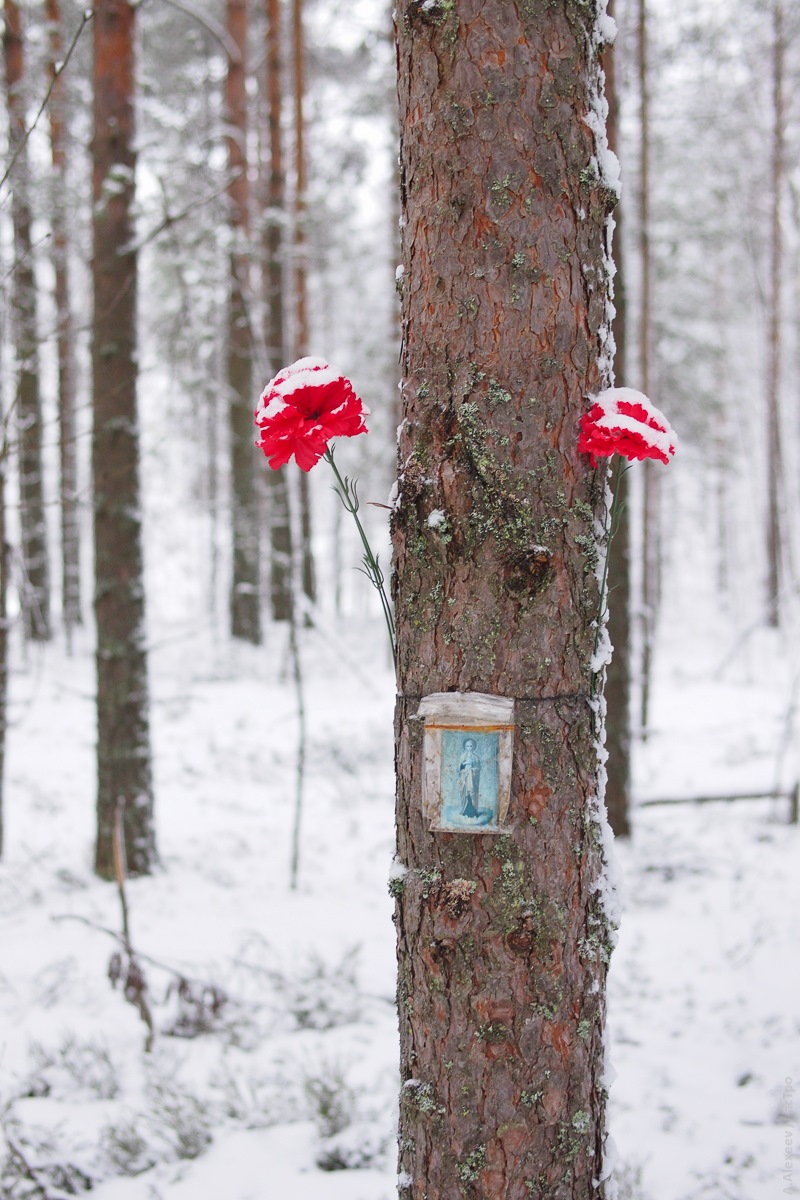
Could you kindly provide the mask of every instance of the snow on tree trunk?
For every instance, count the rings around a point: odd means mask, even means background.
[[[607,216],[616,198],[603,129],[598,27],[593,7],[569,0],[547,5],[490,0],[400,0],[397,11],[403,213],[403,417],[399,448],[399,492],[393,519],[399,691],[396,714],[398,862],[391,885],[397,904],[401,1054],[400,1195],[418,1200],[590,1198],[602,1173],[605,1092],[602,1085],[605,975],[612,942],[610,895],[603,875],[605,823],[597,797],[601,787],[591,668],[598,608],[598,523],[606,514],[605,468],[593,472],[577,450],[578,424],[588,396],[608,384]],[[421,699],[431,693],[469,691],[514,698],[516,719],[511,799],[503,834],[432,832],[423,814]]]

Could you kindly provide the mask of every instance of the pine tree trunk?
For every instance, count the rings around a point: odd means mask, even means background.
[[[286,213],[286,189],[281,118],[283,95],[283,61],[280,0],[267,0],[266,67],[267,72],[266,97],[270,158],[267,192],[267,212],[265,224],[265,283],[267,318],[267,343],[270,369],[274,375],[286,364],[284,299],[286,283],[284,275],[284,233]],[[293,553],[288,484],[285,468],[267,471],[269,506],[270,546],[270,593],[272,618],[277,621],[290,621],[292,608],[292,571]]]
[[[134,232],[132,209],[135,185],[134,119],[134,4],[127,0],[96,0],[94,24],[93,253],[94,314],[92,355],[93,415],[92,463],[94,488],[95,610],[97,629],[98,790],[95,870],[104,878],[113,878],[113,827],[118,801],[123,799],[126,858],[130,874],[148,874],[156,861],[150,744],[140,500],[137,398],[137,253],[131,248]]]
[[[607,707],[606,748],[608,752],[606,798],[609,821],[615,836],[630,836],[631,738],[630,503],[630,488],[627,471],[619,475],[616,487],[619,492],[617,529],[610,547],[608,632],[613,649],[613,657],[608,667],[605,694]],[[622,205],[614,211],[615,224],[613,251],[616,272],[614,278],[614,297],[615,315],[612,328],[615,342],[614,368],[616,386],[624,386],[626,379],[626,303],[622,237]],[[603,57],[608,106],[607,133],[610,150],[619,153],[619,108],[616,81],[616,46],[609,46]],[[613,18],[615,5],[609,0],[606,13]]]
[[[248,212],[249,197],[246,147],[247,125],[246,60],[248,18],[246,0],[227,0],[227,32],[238,53],[229,57],[225,93],[228,134],[228,157],[231,180],[228,189],[231,217],[230,289],[227,358],[232,495],[233,571],[231,598],[231,635],[256,644],[261,642],[260,591],[260,526],[253,427],[252,333],[249,325],[248,302],[249,295]]]
[[[294,268],[295,302],[295,358],[301,358],[309,354],[309,336],[307,272],[308,265],[307,222],[307,184],[304,105],[305,77],[304,67],[305,49],[302,0],[292,0],[295,150]],[[301,583],[303,593],[312,604],[316,601],[316,575],[312,545],[312,519],[309,481],[306,473],[301,472],[299,480]]]
[[[398,862],[396,877],[401,1052],[400,1195],[415,1200],[531,1200],[589,1200],[602,1173],[604,1102],[602,1071],[605,974],[612,939],[604,891],[598,769],[591,669],[598,601],[596,518],[604,514],[605,468],[593,473],[576,446],[587,395],[606,386],[607,269],[604,249],[612,194],[596,170],[596,148],[585,114],[597,111],[600,78],[591,10],[570,0],[545,5],[509,5],[506,0],[461,0],[457,5],[402,0],[397,10],[403,209],[403,400],[398,507],[393,519],[398,642],[398,698],[396,715]],[[509,810],[502,834],[435,831],[422,810],[423,732],[418,714],[423,696],[467,691],[514,699],[516,725]]]
[[[606,735],[607,765],[606,800],[609,822],[616,837],[629,837],[631,833],[630,803],[631,783],[631,656],[630,590],[630,488],[628,471],[623,471],[616,483],[621,514],[611,546],[608,581],[609,595],[608,629],[613,655],[607,671],[605,694],[607,708]]]
[[[48,107],[53,173],[52,219],[57,331],[61,541],[61,576],[62,610],[66,639],[69,647],[73,628],[81,622],[80,569],[80,531],[78,509],[77,443],[73,320],[71,312],[66,214],[66,160],[65,95],[62,81],[56,78],[56,70],[63,57],[60,5],[59,0],[47,0],[46,9],[49,28],[50,66],[53,89]]]
[[[39,642],[51,637],[48,551],[43,488],[42,451],[42,417],[40,391],[36,293],[29,200],[29,172],[27,146],[23,146],[16,159],[11,177],[14,244],[14,264],[12,274],[12,306],[14,335],[18,364],[16,407],[19,463],[21,550],[23,573],[22,604],[26,636]],[[19,8],[13,0],[5,0],[3,40],[11,152],[15,152],[25,136],[25,107],[22,92],[24,68],[22,27]]]

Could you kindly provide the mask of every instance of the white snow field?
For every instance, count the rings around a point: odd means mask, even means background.
[[[78,1195],[91,1179],[96,1200],[384,1200],[396,1195],[394,1136],[397,1070],[392,903],[386,890],[393,850],[392,679],[378,616],[303,634],[308,734],[299,887],[289,890],[297,724],[284,632],[271,627],[263,649],[237,648],[165,621],[150,655],[160,871],[127,885],[132,937],[147,980],[157,1033],[153,1052],[144,1054],[145,1026],[107,974],[121,924],[117,889],[92,877],[94,725],[91,646],[80,641],[70,658],[55,644],[14,663],[7,767],[5,856],[0,871],[0,1103],[5,1141],[0,1193],[7,1198]],[[616,848],[624,879],[624,913],[609,983],[610,1129],[617,1148],[619,1196],[631,1200],[776,1200],[799,1191],[797,1092],[800,1081],[800,827],[787,824],[787,801],[762,801],[638,808],[633,842]],[[651,735],[636,751],[637,800],[768,789],[797,771],[796,664],[776,636],[754,628],[744,638],[688,592],[679,614],[665,606]]]

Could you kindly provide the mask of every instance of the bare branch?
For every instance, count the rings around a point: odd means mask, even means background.
[[[237,64],[241,64],[241,54],[235,42],[229,35],[224,27],[199,9],[189,0],[161,0],[171,6],[196,20],[220,42],[230,62]]]
[[[67,66],[81,36],[85,28],[94,16],[94,10],[86,9],[83,14],[80,24],[70,44],[63,61],[55,66],[49,85],[39,109],[31,125],[25,132],[11,158],[5,172],[0,180],[0,189],[5,185],[17,160],[37,125],[51,97],[56,84]]]
[[[196,210],[210,203],[226,192],[230,181],[226,180],[224,184],[210,193],[193,201],[176,213],[171,213],[167,211],[161,221],[152,229],[124,248],[125,254],[140,250],[167,230],[182,220]]]
[[[31,245],[29,250],[15,260],[10,266],[0,281],[0,290],[2,290],[7,282],[21,266],[23,266],[29,259],[32,260],[37,249],[51,239],[52,233],[48,231],[34,243]]]
[[[145,1053],[149,1053],[152,1049],[155,1037],[155,1028],[151,1011],[147,998],[147,983],[144,973],[139,965],[138,958],[131,941],[130,935],[127,900],[125,891],[126,865],[124,833],[124,815],[125,801],[123,797],[118,797],[113,828],[112,853],[115,875],[120,899],[122,919],[122,941],[127,957],[124,974],[123,993],[128,1001],[136,1007],[148,1031],[144,1047]],[[120,975],[122,975],[122,961],[120,956]]]

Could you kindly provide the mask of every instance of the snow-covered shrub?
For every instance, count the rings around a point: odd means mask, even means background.
[[[314,1122],[321,1138],[330,1138],[344,1130],[352,1122],[356,1098],[354,1090],[347,1083],[341,1066],[320,1064],[318,1074],[306,1074],[303,1087],[305,1096],[309,1107],[309,1115]]]
[[[77,1195],[92,1189],[94,1181],[85,1167],[74,1161],[77,1156],[61,1145],[54,1132],[23,1124],[8,1112],[3,1121],[4,1152],[0,1164],[0,1195],[5,1200],[31,1200],[56,1194]]]
[[[148,1092],[151,1107],[148,1116],[148,1121],[159,1138],[165,1143],[166,1157],[176,1157],[180,1159],[193,1159],[198,1157],[206,1150],[212,1139],[213,1120],[209,1105],[177,1083],[169,1082],[162,1078],[151,1083]]]
[[[382,1134],[381,1127],[371,1120],[359,1120],[353,1122],[332,1137],[321,1139],[315,1161],[318,1168],[324,1171],[331,1171],[351,1169],[365,1169],[383,1165],[389,1145],[394,1143],[393,1134]]]
[[[102,1154],[116,1173],[131,1176],[138,1175],[155,1165],[157,1157],[143,1132],[143,1121],[139,1115],[131,1115],[114,1124],[106,1126],[101,1135],[100,1145]]]
[[[357,961],[360,949],[356,946],[347,951],[338,963],[329,963],[313,951],[291,971],[272,969],[268,973],[282,1009],[291,1016],[299,1029],[326,1030],[358,1020],[361,1008],[357,979]]]
[[[264,1128],[298,1119],[303,1115],[302,1108],[295,1093],[297,1089],[280,1073],[267,1075],[241,1063],[238,1070],[225,1061],[222,1066],[209,1081],[216,1094],[215,1101],[225,1119],[249,1129]]]
[[[386,1132],[374,1113],[365,1109],[364,1098],[347,1079],[341,1065],[320,1063],[317,1071],[305,1073],[304,1092],[309,1109],[309,1115],[316,1125],[319,1141],[315,1162],[321,1170],[331,1171],[372,1167],[382,1163],[393,1135]]]
[[[117,1069],[106,1046],[100,1040],[92,1038],[82,1039],[72,1033],[65,1033],[58,1048],[49,1048],[39,1043],[31,1043],[29,1050],[32,1067],[31,1073],[24,1081],[20,1090],[20,1095],[33,1097],[52,1096],[57,1099],[84,1098],[108,1100],[113,1099],[119,1094],[120,1088]]]

